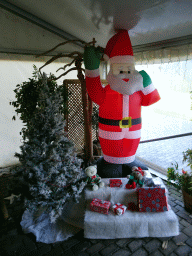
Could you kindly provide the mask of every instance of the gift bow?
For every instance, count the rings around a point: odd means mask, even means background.
[[[93,179],[97,178],[96,177],[96,175],[94,175],[90,178]]]
[[[124,212],[127,208],[125,205],[118,203],[114,205],[113,207],[114,211],[116,209],[118,211],[120,212],[118,213],[122,213],[124,208]]]

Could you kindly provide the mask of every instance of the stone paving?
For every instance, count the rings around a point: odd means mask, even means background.
[[[12,205],[6,202],[7,207],[12,220],[0,224],[0,256],[10,255],[19,256],[61,256],[59,255],[68,256],[87,256],[91,255],[98,256],[107,256],[111,255],[118,256],[125,256],[129,255],[136,256],[143,256],[148,255],[159,256],[163,255],[172,256],[180,256],[184,255],[188,256],[192,256],[192,214],[188,213],[184,208],[182,196],[175,188],[168,186],[169,194],[169,203],[178,217],[180,226],[180,232],[179,236],[168,238],[137,238],[104,240],[100,239],[95,240],[91,239],[85,239],[83,235],[83,230],[78,233],[74,236],[63,242],[59,242],[52,244],[47,244],[36,242],[35,236],[32,234],[24,234],[19,223],[24,209],[19,201],[13,203]],[[167,250],[162,248],[163,241],[165,241],[168,240]]]

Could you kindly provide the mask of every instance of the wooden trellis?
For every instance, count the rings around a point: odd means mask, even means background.
[[[78,79],[70,80],[66,79],[65,81],[64,79],[64,86],[66,87],[68,94],[68,100],[67,104],[68,108],[68,114],[64,117],[67,121],[66,130],[68,133],[68,137],[74,144],[77,152],[82,152],[84,148],[85,142],[84,120],[83,114],[82,93],[81,84],[79,80]],[[92,128],[92,141],[96,140],[97,136],[96,133],[96,129]],[[103,80],[101,81],[104,86],[107,85],[107,80]],[[98,107],[94,102],[92,106],[96,106],[96,110]]]
[[[77,77],[80,81],[82,94],[83,116],[85,120],[84,125],[84,131],[85,129],[84,137],[85,145],[84,149],[85,151],[84,158],[84,162],[86,166],[90,166],[89,165],[93,160],[93,152],[92,131],[91,132],[92,128],[91,120],[93,103],[91,99],[90,99],[86,90],[86,85],[85,74],[82,73],[86,71],[85,70],[82,66],[83,59],[83,55],[81,52],[75,51],[68,54],[64,54],[60,53],[56,55],[55,55],[44,64],[39,70],[48,65],[54,61],[62,57],[66,57],[74,59],[68,64],[64,65],[64,67],[58,69],[58,70],[62,69],[65,70],[67,66],[68,67],[72,66],[73,64],[76,66],[69,69],[55,79],[56,80],[74,70],[78,71],[77,72]],[[78,42],[82,44],[82,46],[86,47],[91,46],[95,47],[96,42],[94,37],[92,41],[87,43],[81,40],[69,40],[59,44],[50,50],[47,51],[37,56],[37,57],[45,55],[53,51],[60,46],[65,44]],[[103,60],[104,49],[103,47],[97,46],[96,48],[100,51],[101,55],[100,61],[101,60]],[[75,127],[71,130],[79,130]],[[75,141],[77,136],[71,140]]]

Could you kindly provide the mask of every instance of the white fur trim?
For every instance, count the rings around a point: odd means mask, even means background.
[[[123,95],[123,118],[130,116],[129,115],[129,95]]]
[[[143,89],[142,90],[143,94],[146,95],[154,91],[155,89],[154,85],[152,83]]]
[[[127,63],[134,64],[134,56],[128,55],[118,55],[120,56],[115,56],[109,59],[110,63],[110,64],[117,63]]]
[[[104,160],[110,163],[119,164],[130,163],[134,161],[135,159],[135,155],[128,157],[116,157],[108,156],[104,154],[103,153],[104,159]]]
[[[96,77],[100,75],[99,71],[99,67],[98,69],[92,70],[85,69],[85,76],[88,77]]]
[[[99,137],[110,140],[122,140],[123,138],[130,139],[137,139],[141,137],[141,130],[131,131],[129,131],[129,128],[123,128],[121,132],[117,132],[105,131],[100,129],[98,130],[99,132]]]

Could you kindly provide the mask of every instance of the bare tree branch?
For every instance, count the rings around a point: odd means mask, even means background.
[[[95,44],[97,41],[96,42],[94,37],[93,40],[90,42],[85,44],[85,46],[87,46],[91,45],[95,46]]]
[[[44,65],[39,68],[40,71],[43,67],[44,67],[51,63],[57,59],[62,57],[62,54],[61,53],[57,55],[52,57],[51,59],[47,61]]]
[[[64,73],[60,75],[60,76],[55,79],[56,80],[57,80],[63,76],[64,76],[70,72],[70,71],[77,70],[77,68],[75,67],[73,68],[72,68],[68,70]]]
[[[73,55],[77,55],[79,58],[83,58],[83,54],[77,51],[75,51],[65,56],[66,57],[74,58],[73,57],[75,56]]]
[[[49,60],[42,66],[38,69],[40,70],[44,67],[56,60],[56,59],[64,57],[72,58],[76,58],[78,57],[82,58],[83,56],[83,54],[79,53],[81,52],[75,51],[69,54],[61,54],[61,53],[55,56],[54,56]],[[78,56],[73,56],[76,55]]]
[[[82,68],[78,69],[75,67],[73,68],[72,68],[68,70],[64,73],[60,75],[60,76],[55,79],[56,80],[57,80],[63,76],[64,76],[71,71],[75,70],[79,71],[81,71],[79,70],[84,71],[85,74],[85,69]]]
[[[93,39],[92,41],[87,43],[81,40],[69,40],[65,42],[63,42],[57,45],[53,48],[49,50],[38,55],[36,55],[36,58],[42,56],[43,56],[53,51],[59,47],[68,43],[79,42],[81,42],[84,46],[88,46],[92,44],[93,45],[95,45],[96,42],[94,38]]]
[[[38,57],[43,56],[53,51],[59,47],[60,46],[67,44],[67,43],[80,42],[85,45],[86,45],[88,44],[81,40],[69,40],[65,42],[63,42],[57,45],[53,48],[41,54],[35,56]]]
[[[66,68],[66,67],[70,66],[74,63],[76,59],[75,59],[73,60],[72,61],[72,62],[68,64],[66,64],[62,69],[62,67],[55,71],[57,72],[61,69],[65,70]]]

